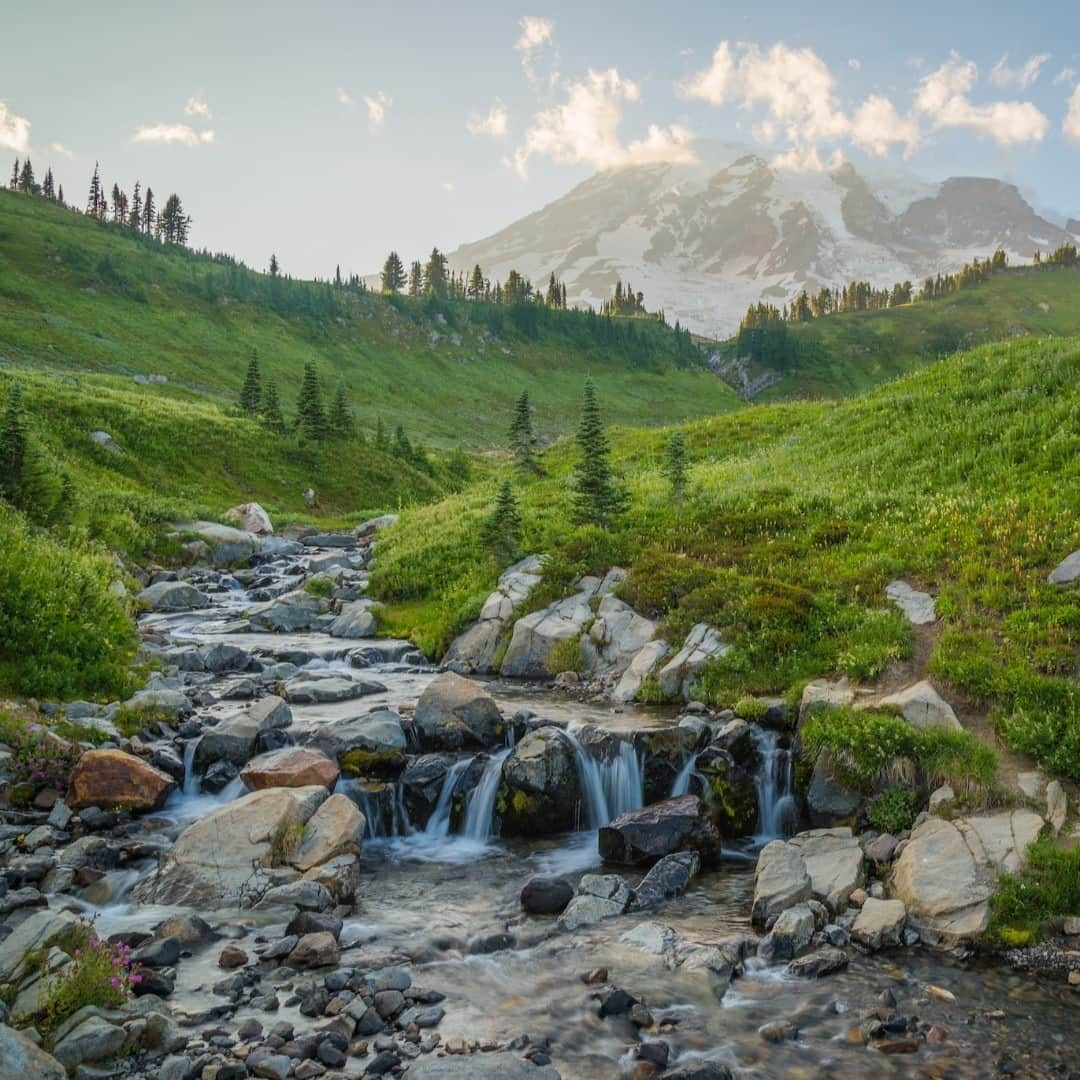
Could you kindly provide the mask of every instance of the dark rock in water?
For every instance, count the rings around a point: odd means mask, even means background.
[[[525,735],[503,765],[503,788],[499,794],[503,834],[546,835],[573,829],[582,799],[581,784],[573,746],[559,729],[548,726]]]
[[[648,864],[674,852],[690,850],[698,852],[703,861],[716,860],[720,854],[720,835],[704,802],[695,795],[684,795],[625,813],[599,830],[599,852],[604,861],[626,865]]]
[[[668,1044],[661,1040],[641,1043],[637,1048],[636,1055],[638,1060],[651,1062],[661,1067],[666,1067],[669,1059],[670,1052]]]
[[[563,911],[574,895],[573,887],[564,879],[535,877],[530,879],[522,889],[520,899],[523,910],[532,915],[554,915]]]
[[[336,939],[340,936],[343,926],[343,921],[332,914],[328,912],[300,911],[289,923],[286,928],[286,934],[301,936],[311,933],[328,932]]]
[[[411,823],[418,828],[422,828],[435,808],[447,773],[456,760],[452,754],[424,754],[413,759],[400,777],[403,801]]]
[[[148,759],[150,764],[171,776],[181,784],[185,778],[185,770],[181,758],[169,749],[162,747],[158,747],[153,750]]]
[[[212,939],[217,936],[208,923],[196,915],[188,913],[169,918],[155,929],[155,936],[159,938],[175,937],[182,945],[200,944]]]
[[[174,990],[176,977],[174,968],[144,969],[140,971],[141,981],[134,985],[132,993],[136,996],[153,995],[160,997],[166,997],[172,994]]]
[[[240,773],[236,765],[229,761],[220,760],[209,766],[201,781],[201,786],[204,791],[215,794],[220,792]]]
[[[788,1020],[777,1020],[762,1025],[758,1030],[758,1034],[768,1042],[777,1043],[798,1038],[799,1028],[792,1022]]]
[[[788,973],[799,977],[816,978],[827,976],[843,969],[848,966],[848,956],[839,949],[831,948],[824,948],[791,961],[787,968]]]
[[[700,856],[694,851],[676,853],[664,857],[652,867],[634,891],[634,895],[629,910],[644,910],[658,906],[666,900],[681,895],[700,869]]]
[[[431,681],[419,699],[413,718],[414,728],[424,746],[434,749],[454,750],[472,747],[484,748],[502,742],[505,726],[494,699],[476,684],[451,672],[444,672]]]
[[[631,995],[622,989],[613,989],[602,997],[599,1015],[603,1018],[623,1015],[629,1012],[639,1001]]]
[[[698,756],[695,769],[704,779],[707,787],[706,798],[710,805],[719,828],[724,836],[741,836],[753,833],[758,813],[757,794],[753,769],[738,764],[731,753],[714,743],[704,749]],[[755,748],[754,757],[758,756]]]
[[[663,1073],[665,1080],[732,1080],[733,1074],[728,1067],[718,1062],[706,1061],[695,1061]]]
[[[259,732],[255,737],[254,752],[257,755],[292,746],[295,741],[291,733],[284,729],[276,728]]]
[[[180,958],[180,941],[172,936],[152,941],[135,950],[131,955],[131,960],[142,966],[152,968],[170,967],[176,964]]]
[[[400,1064],[400,1059],[398,1055],[391,1051],[381,1051],[376,1056],[364,1070],[364,1075],[384,1075],[390,1072]]]

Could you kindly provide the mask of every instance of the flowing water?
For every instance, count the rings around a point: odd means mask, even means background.
[[[760,846],[770,841],[793,833],[797,824],[797,811],[793,790],[793,763],[790,749],[782,747],[780,733],[763,727],[753,727],[755,743],[762,762],[755,777],[759,811],[754,843]]]
[[[694,753],[689,756],[677,775],[672,785],[669,796],[673,798],[689,793],[691,781],[693,777],[698,755]]]

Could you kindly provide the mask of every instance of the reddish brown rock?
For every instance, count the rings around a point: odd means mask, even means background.
[[[258,756],[249,761],[241,771],[241,777],[249,789],[256,790],[278,787],[303,787],[319,785],[332,790],[339,776],[339,769],[336,763],[318,751],[302,747],[285,747]]]
[[[172,777],[135,756],[116,749],[89,750],[81,756],[72,773],[65,801],[70,809],[76,811],[91,806],[147,811],[160,808],[177,783]]]
[[[218,966],[226,970],[244,966],[248,961],[248,955],[244,950],[235,945],[227,945],[222,950],[219,956],[218,962]]]

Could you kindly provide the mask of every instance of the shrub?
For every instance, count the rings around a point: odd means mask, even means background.
[[[581,643],[581,635],[576,635],[570,638],[558,641],[551,647],[547,659],[547,669],[550,674],[556,675],[566,672],[574,672],[580,675],[584,673],[586,665]]]
[[[866,817],[870,826],[879,832],[895,834],[911,828],[918,811],[918,800],[916,792],[908,788],[892,787],[884,790],[869,801],[866,812]]]
[[[300,847],[304,840],[307,830],[306,826],[303,822],[295,821],[286,821],[277,826],[271,838],[271,848],[269,856],[269,867],[281,867],[287,865]]]
[[[1080,915],[1080,847],[1064,850],[1058,848],[1048,839],[1040,839],[1029,847],[1027,863],[1019,873],[999,876],[991,902],[990,935],[1006,945],[1026,944],[1038,937],[1045,923],[1054,916]]]
[[[768,710],[768,705],[765,701],[752,697],[743,697],[738,700],[733,707],[736,715],[741,718],[750,721],[758,721],[764,718]]]
[[[62,794],[66,792],[72,771],[82,752],[78,747],[59,738],[42,728],[32,728],[25,720],[6,713],[0,713],[0,740],[10,748],[12,756],[8,766],[10,779],[13,785],[29,785],[29,799],[42,790],[51,788]]]
[[[682,597],[707,584],[713,573],[701,564],[683,554],[650,548],[640,554],[627,578],[617,589],[618,596],[641,613],[653,618],[659,617],[678,604]]]
[[[73,949],[71,961],[44,989],[40,1005],[41,1014],[38,1023],[45,1034],[53,1032],[65,1021],[86,1005],[114,1009],[124,1004],[135,985],[141,982],[141,975],[133,968],[128,947],[122,944],[112,944],[97,937],[88,925],[86,941]]]
[[[304,588],[307,593],[314,596],[327,599],[331,596],[334,586],[333,580],[329,577],[320,575],[312,578],[305,583]]]

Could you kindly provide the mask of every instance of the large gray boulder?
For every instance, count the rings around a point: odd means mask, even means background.
[[[555,645],[581,636],[594,616],[590,602],[600,589],[602,583],[598,578],[588,577],[579,580],[577,593],[517,620],[500,671],[504,676],[539,679],[551,674],[548,665],[549,655]]]
[[[1036,839],[1045,822],[1031,810],[1021,809],[988,815],[964,817],[949,821],[933,816],[917,826],[893,865],[892,891],[906,906],[909,925],[929,944],[952,948],[977,939],[986,931],[989,918],[988,901],[1000,872],[1015,873],[1024,865],[1028,846]]]
[[[811,898],[813,894],[812,881],[800,851],[797,847],[781,840],[776,840],[766,844],[759,854],[755,875],[755,887],[750,921],[757,926],[763,926],[772,918],[788,908]]]
[[[66,1080],[67,1074],[66,1069],[56,1058],[42,1050],[24,1033],[0,1023],[0,1077],[19,1078],[23,1080]]]
[[[204,732],[197,745],[194,760],[196,769],[201,772],[210,764],[219,760],[229,761],[236,765],[244,765],[254,755],[257,736],[262,732],[290,727],[292,720],[291,710],[282,698],[269,695],[225,717],[214,727]]]
[[[378,621],[374,610],[376,606],[371,600],[361,599],[343,605],[340,612],[330,625],[329,634],[334,637],[350,639],[359,639],[373,637],[377,629]]]
[[[706,804],[695,795],[682,795],[622,814],[600,829],[598,839],[599,852],[604,861],[624,865],[651,864],[666,855],[688,850],[697,852],[703,861],[713,861],[720,855],[720,835]]]
[[[700,869],[700,855],[695,851],[681,851],[664,857],[653,866],[634,890],[631,910],[648,910],[659,906],[665,901],[683,894]]]
[[[639,653],[656,636],[657,624],[640,615],[627,604],[612,595],[607,595],[600,601],[595,618],[582,644],[589,672],[592,676],[620,677]]]
[[[322,627],[330,607],[327,600],[299,589],[284,594],[271,600],[255,605],[247,610],[246,614],[252,628],[256,630],[291,633]]]
[[[503,741],[505,726],[494,699],[475,683],[452,672],[443,672],[430,682],[419,699],[413,718],[414,729],[424,747],[434,749],[458,749],[470,747],[485,748]]]
[[[178,532],[195,535],[207,545],[210,551],[210,561],[215,565],[225,565],[247,562],[258,549],[258,540],[252,533],[214,522],[196,521],[179,523],[174,526]]]
[[[708,662],[727,653],[730,646],[723,641],[717,631],[704,622],[693,627],[679,652],[660,669],[657,677],[662,695],[669,700],[681,699],[691,701],[694,686],[702,670]]]
[[[851,929],[851,938],[854,943],[871,952],[886,948],[895,948],[902,944],[907,911],[901,901],[893,899],[889,900],[869,897],[865,901]]]
[[[779,914],[772,929],[758,945],[758,956],[768,963],[788,962],[811,945],[815,927],[814,915],[809,905],[803,902],[786,909]]]
[[[952,707],[940,695],[929,681],[923,680],[885,697],[880,700],[879,706],[896,708],[906,721],[919,728],[938,727],[960,731],[961,725]]]
[[[1048,577],[1048,583],[1062,586],[1069,585],[1080,579],[1080,549],[1073,552],[1054,568]]]
[[[572,830],[583,812],[581,786],[573,747],[560,730],[554,727],[545,727],[528,734],[518,743],[503,765],[503,788],[500,793],[500,802],[503,806],[502,827],[506,834],[543,835]]]
[[[390,709],[380,708],[361,716],[342,718],[318,725],[313,731],[310,741],[331,756],[340,761],[343,757],[353,751],[379,756],[388,755],[403,759],[407,743],[400,716]]]
[[[150,611],[159,612],[179,612],[200,609],[210,606],[210,598],[190,584],[179,581],[160,581],[142,590],[137,595],[137,600]]]
[[[894,580],[886,586],[886,595],[913,625],[926,625],[934,623],[937,617],[934,599],[930,594],[913,589],[908,583],[901,580]]]
[[[632,701],[636,698],[645,680],[654,670],[659,663],[670,651],[670,645],[660,638],[646,643],[631,660],[622,674],[611,695],[613,701],[622,703]]]
[[[816,826],[825,827],[852,820],[862,799],[861,794],[845,787],[841,781],[835,777],[829,765],[826,754],[821,754],[815,763],[807,793],[807,807],[810,823]]]
[[[624,880],[616,875],[599,875],[589,874],[582,877],[576,895],[558,918],[558,925],[561,929],[572,931],[604,919],[620,915],[627,911],[632,899],[632,893]]]
[[[850,707],[855,701],[855,692],[845,677],[834,681],[825,679],[815,680],[807,684],[804,689],[800,704],[798,723],[802,724],[814,713],[822,709]]]
[[[359,525],[354,530],[354,537],[358,540],[370,538],[378,532],[391,527],[398,522],[399,516],[395,513],[389,513],[367,520]]]
[[[850,893],[864,883],[863,853],[861,844],[850,828],[812,829],[792,837],[788,843],[799,851],[807,872],[810,876],[813,896],[825,904],[835,915],[846,907]]]
[[[458,671],[485,673],[493,670],[494,660],[500,642],[509,625],[512,615],[524,602],[533,588],[541,581],[541,559],[536,556],[529,556],[510,567],[500,576],[496,589],[488,597],[480,613],[478,621],[452,642],[444,659],[449,666]]]
[[[228,522],[243,531],[258,536],[268,536],[273,534],[274,530],[268,514],[258,502],[249,502],[228,508],[224,515]]]
[[[286,682],[283,691],[286,700],[292,704],[324,704],[345,701],[383,692],[386,688],[383,684],[354,675],[350,672],[320,671],[304,671]]]

